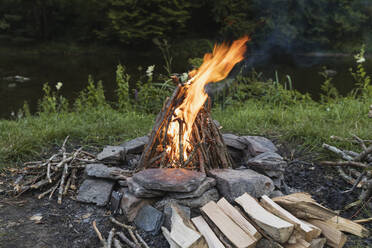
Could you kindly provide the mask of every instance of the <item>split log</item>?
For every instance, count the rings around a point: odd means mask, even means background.
[[[316,238],[318,239],[313,239],[310,244],[311,244],[310,247],[311,248],[323,248],[327,240],[326,238]]]
[[[308,219],[311,218],[323,220],[327,220],[337,215],[335,212],[319,204],[307,193],[294,193],[294,194],[283,196],[273,198],[272,200],[298,218]]]
[[[204,237],[205,238],[209,248],[225,248],[225,247],[222,243],[217,237],[216,235],[209,226],[202,216],[197,216],[199,217],[192,218],[191,220],[199,231]]]
[[[296,239],[296,243],[292,244],[287,244],[283,247],[288,248],[307,248],[311,247],[311,244],[306,241],[303,239]]]
[[[320,228],[304,220],[301,220],[302,222],[309,226],[314,230],[316,231],[315,236],[315,237],[319,237],[321,235],[322,231]]]
[[[201,209],[218,228],[236,247],[241,248],[255,247],[256,240],[251,236],[245,232],[234,222],[230,219],[214,201],[210,201],[210,202],[203,206]]]
[[[170,246],[170,248],[181,248],[181,246],[180,246],[171,238],[170,233],[167,228],[166,228],[163,226],[161,227],[163,235],[168,242]]]
[[[369,231],[361,225],[351,220],[343,218],[339,216],[336,216],[326,221],[327,223],[335,228],[340,231],[347,232],[363,238],[368,237],[369,237]]]
[[[283,220],[267,211],[252,197],[246,193],[241,196],[235,199],[235,200],[244,210],[257,224],[259,226],[271,237],[276,241],[280,243],[284,243],[288,240],[292,233],[294,228],[294,225],[288,222]]]
[[[171,225],[170,238],[179,246],[183,248],[208,248],[205,240],[201,234],[197,232],[191,221],[187,218],[181,209],[177,205],[173,204],[171,206],[172,212],[171,221]]]
[[[318,237],[318,230],[313,229],[312,227],[306,224],[294,216],[286,210],[281,207],[265,195],[261,197],[261,204],[265,209],[286,221],[293,224],[295,229],[297,230],[304,235],[306,241],[310,241],[316,237]]]
[[[221,198],[217,203],[218,206],[222,209],[224,213],[230,217],[237,225],[247,233],[253,237],[258,241],[262,236],[257,230],[245,217],[241,215],[239,211],[232,206],[225,198]]]
[[[327,222],[315,219],[313,219],[309,220],[309,222],[314,225],[320,228],[321,229],[323,234],[327,240],[327,244],[332,247],[335,248],[339,248],[343,247],[347,240],[347,238],[345,234],[338,230],[328,223]]]

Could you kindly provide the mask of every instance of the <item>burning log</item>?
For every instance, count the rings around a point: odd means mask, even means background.
[[[248,40],[248,36],[233,42],[231,46],[224,44],[215,47],[213,53],[205,55],[203,63],[200,68],[189,73],[190,78],[186,83],[178,85],[172,95],[165,103],[161,111],[157,117],[147,145],[141,157],[137,170],[154,167],[197,169],[203,172],[211,169],[220,168],[232,168],[232,162],[221,134],[219,130],[213,121],[210,114],[211,102],[204,90],[205,85],[211,82],[216,82],[225,78],[234,66],[234,65],[242,60],[246,49],[245,44]]]

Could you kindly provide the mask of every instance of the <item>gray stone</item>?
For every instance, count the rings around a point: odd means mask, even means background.
[[[159,211],[153,207],[149,205],[145,205],[145,206],[141,208],[136,217],[134,221],[137,227],[141,229],[154,235],[158,234],[159,230],[162,225],[164,220],[164,216],[162,212]]]
[[[285,195],[279,190],[275,190],[268,196],[271,198],[283,196]]]
[[[245,141],[245,140],[240,139],[240,137],[236,135],[232,134],[231,134],[225,133],[227,134],[222,134],[223,139],[225,143],[228,147],[231,147],[238,150],[246,150],[248,147]]]
[[[117,182],[120,186],[124,187],[128,187],[127,181],[125,180],[118,180]]]
[[[265,194],[269,196],[274,189],[274,184],[272,180],[268,177],[249,169],[240,170],[226,169],[217,169],[208,171],[210,176],[216,178],[217,182],[217,187],[219,191],[228,201],[232,201],[246,192],[252,196],[257,198]]]
[[[115,180],[119,178],[120,178],[121,171],[123,171],[123,170],[117,167],[109,167],[103,164],[88,164],[87,166],[86,164],[85,172],[87,176],[101,178],[105,178]],[[125,173],[122,174],[125,175]]]
[[[117,191],[112,191],[110,202],[110,207],[111,213],[116,214],[118,211],[120,207],[120,204],[122,197],[123,194],[121,192]]]
[[[197,189],[191,192],[183,193],[170,193],[169,196],[170,198],[179,199],[193,198],[200,197],[202,194],[216,185],[216,181],[214,178],[208,177],[198,186],[198,188]]]
[[[139,184],[131,178],[128,178],[127,181],[128,188],[130,192],[136,196],[136,197],[149,198],[157,197],[165,195],[165,192],[161,191],[154,190],[150,190],[145,188],[141,185]]]
[[[287,164],[280,155],[274,152],[265,152],[258,155],[252,158],[247,161],[247,166],[249,166],[254,169],[260,171],[260,172],[271,173],[269,176],[275,176],[279,177],[285,170],[285,168]],[[280,172],[275,174],[274,172]]]
[[[240,141],[245,143],[248,147],[248,149],[252,156],[256,156],[262,153],[272,151],[270,152],[274,152],[278,151],[278,150],[274,144],[268,139],[264,137],[258,136],[242,136],[240,140]]]
[[[84,181],[80,187],[78,192],[77,199],[78,201],[88,203],[94,203],[98,205],[99,206],[105,206],[108,202],[115,182],[111,180],[101,179],[97,179],[89,178],[84,180]]]
[[[176,200],[178,204],[190,207],[191,208],[199,208],[203,206],[209,202],[210,201],[217,201],[219,198],[219,194],[216,188],[212,188],[199,197],[195,198],[185,199]]]
[[[151,204],[154,200],[153,199],[139,198],[134,195],[130,192],[128,188],[121,188],[120,191],[123,195],[121,201],[120,206],[124,214],[129,222],[132,222],[135,218],[136,217],[138,212],[143,206]]]
[[[117,162],[126,160],[125,159],[126,151],[124,147],[118,146],[108,146],[104,147],[103,151],[97,155],[97,159],[101,161],[117,161]]]
[[[202,195],[201,196],[196,198],[180,199],[175,199],[171,198],[168,196],[164,198],[155,204],[155,207],[159,209],[163,209],[166,205],[173,203],[175,203],[192,208],[199,208],[203,206],[212,200],[216,202],[219,198],[219,194],[216,188],[212,188],[207,191]]]
[[[199,185],[204,181],[206,177],[204,173],[184,169],[176,168],[156,168],[154,169],[149,169],[143,170],[133,175],[133,180],[140,185],[147,189],[164,191],[169,192],[190,192],[196,190]]]
[[[171,228],[171,221],[172,211],[171,204],[176,204],[178,205],[177,203],[169,202],[164,207],[163,214],[164,212],[164,222],[163,226],[170,230]],[[179,205],[178,208],[182,210],[185,216],[189,219],[190,219],[191,212],[190,208],[185,206],[181,206]]]
[[[149,142],[149,137],[147,136],[142,136],[144,137],[139,137],[132,140],[126,142],[120,145],[120,146],[125,148],[127,153],[142,153],[146,144]]]

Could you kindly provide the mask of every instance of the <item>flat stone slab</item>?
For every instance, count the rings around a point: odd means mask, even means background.
[[[97,159],[101,161],[124,161],[125,159],[126,151],[124,147],[118,146],[108,146],[104,147],[103,151],[98,154],[97,155]]]
[[[84,180],[78,191],[77,200],[81,202],[90,203],[94,203],[99,206],[105,206],[108,202],[110,198],[113,187],[115,182],[111,180],[101,179],[95,179],[89,178]]]
[[[169,198],[177,199],[181,199],[196,198],[201,196],[208,190],[212,188],[216,185],[216,181],[214,178],[208,177],[198,186],[198,188],[197,189],[191,192],[183,193],[171,193],[167,196],[169,196]]]
[[[88,164],[87,166],[86,164],[85,172],[87,176],[101,178],[105,178],[115,180],[119,178],[118,174],[123,170],[117,167],[109,167],[103,164]]]
[[[268,139],[264,137],[258,136],[241,136],[240,139],[241,142],[245,142],[245,143],[248,147],[248,149],[252,156],[256,156],[262,153],[267,152],[277,152],[278,150],[274,144]]]
[[[269,196],[274,189],[274,183],[270,178],[266,176],[249,169],[238,170],[228,169],[216,169],[209,171],[209,175],[215,178],[217,182],[217,187],[222,196],[224,196],[228,201],[232,202],[236,198],[247,192],[247,193],[256,198],[260,197],[265,194]]]
[[[190,192],[196,190],[199,186],[206,178],[205,174],[200,172],[185,169],[173,168],[156,168],[154,169],[149,169],[143,170],[133,175],[133,180],[140,185],[147,189],[164,191],[169,192]]]
[[[162,226],[164,220],[164,216],[162,212],[159,211],[155,208],[149,205],[145,205],[145,206],[141,208],[136,217],[134,221],[137,227],[138,227],[143,230],[152,234],[152,235],[156,235],[159,231],[161,226]]]
[[[222,135],[223,139],[225,143],[228,147],[231,147],[238,150],[244,150],[248,148],[247,144],[246,144],[245,140],[242,140],[241,137],[238,136],[233,134],[225,133],[223,134]]]
[[[141,136],[143,137],[138,137],[132,140],[125,142],[119,146],[125,148],[126,152],[129,153],[142,153],[146,144],[149,142],[149,137],[147,136]]]
[[[172,203],[176,203],[180,205],[185,206],[192,208],[199,208],[203,206],[209,202],[210,201],[217,201],[219,198],[219,194],[216,188],[211,188],[202,194],[200,197],[183,199],[175,199],[168,196],[162,199],[155,204],[155,208],[162,209],[166,206]]]
[[[252,158],[247,161],[247,165],[250,166],[254,167],[256,169],[263,171],[277,171],[284,172],[286,167],[287,163],[288,162],[284,161],[283,157],[278,154],[274,152],[269,151],[260,154]]]
[[[153,190],[144,188],[143,186],[139,184],[131,178],[128,178],[127,181],[128,188],[131,193],[137,197],[144,198],[150,198],[159,197],[165,195],[166,192],[157,190]]]

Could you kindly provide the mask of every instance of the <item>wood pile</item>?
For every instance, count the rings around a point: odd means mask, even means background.
[[[357,223],[339,216],[333,211],[319,204],[307,193],[297,193],[271,199],[264,195],[258,200],[246,193],[235,199],[235,207],[224,198],[217,202],[211,201],[201,208],[201,215],[188,220],[177,205],[172,206],[173,215],[170,231],[163,227],[163,233],[172,248],[203,247],[217,248],[230,247],[247,248],[256,247],[263,248],[267,247],[302,248],[321,248],[326,244],[331,247],[336,248],[343,247],[347,239],[344,232],[356,235],[360,237],[369,237],[369,230]]]
[[[168,129],[175,111],[184,100],[187,88],[179,84],[170,99],[166,101],[162,109],[156,118],[154,126],[150,136],[149,142],[146,146],[139,163],[137,170],[155,167],[156,168],[162,168],[173,167],[199,170],[204,172],[210,169],[223,168],[232,168],[232,160],[228,152],[220,131],[213,121],[210,112],[210,98],[199,112],[192,127],[192,136],[188,142],[191,142],[193,149],[190,153],[187,160],[183,160],[183,146],[186,146],[182,142],[182,129],[183,121],[179,119],[179,147],[180,153],[178,162],[171,161],[165,148],[172,142],[168,136]]]

